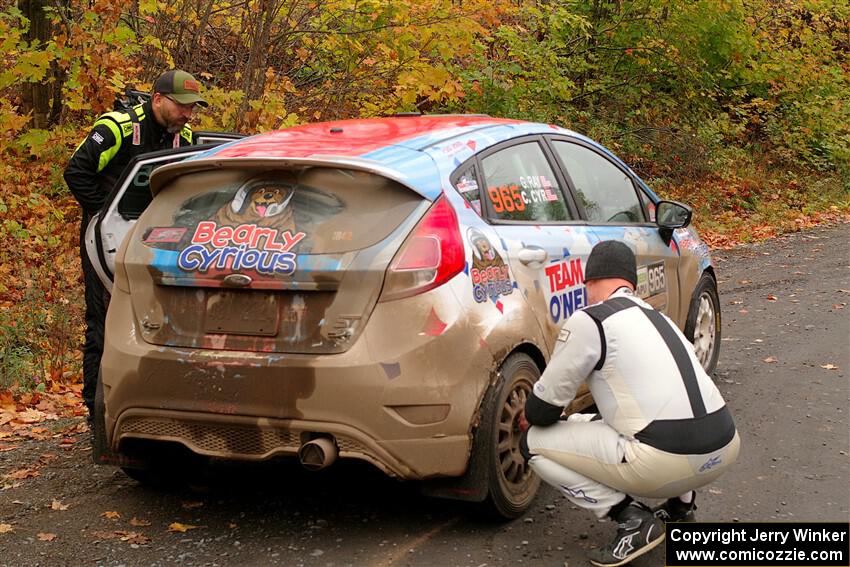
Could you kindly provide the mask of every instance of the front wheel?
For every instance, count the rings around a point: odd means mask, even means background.
[[[686,337],[692,341],[696,355],[702,366],[708,374],[712,374],[716,367],[719,356],[721,333],[720,303],[716,285],[714,278],[709,273],[703,273],[694,292],[689,311],[684,333]]]
[[[519,415],[534,384],[540,376],[540,371],[532,359],[524,353],[515,353],[504,362],[500,371],[500,379],[494,390],[494,394],[484,406],[487,425],[481,432],[489,435],[488,466],[490,468],[488,506],[492,512],[503,518],[512,519],[521,515],[529,508],[540,486],[540,479],[533,473],[520,452],[519,443],[521,432],[519,426]]]

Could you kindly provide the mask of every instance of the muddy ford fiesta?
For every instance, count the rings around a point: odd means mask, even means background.
[[[489,503],[504,518],[522,514],[540,486],[518,452],[518,415],[531,388],[546,365],[564,320],[587,303],[583,271],[588,252],[597,241],[616,239],[631,245],[638,259],[638,295],[665,312],[693,339],[699,359],[710,372],[718,360],[720,316],[714,275],[706,247],[689,225],[691,213],[685,205],[659,199],[626,165],[594,141],[559,127],[479,116],[391,117],[315,124],[250,137],[210,149],[190,148],[143,156],[132,164],[88,232],[90,254],[111,291],[95,421],[95,459],[121,465],[132,477],[146,481],[174,470],[173,447],[195,457],[252,461],[296,455],[307,467],[322,468],[338,458],[364,459],[394,478],[421,480],[426,493]],[[574,401],[574,409],[590,403],[586,394]]]

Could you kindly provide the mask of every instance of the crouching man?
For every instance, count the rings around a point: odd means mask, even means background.
[[[560,490],[572,502],[595,513],[598,518],[609,517],[618,523],[618,532],[610,544],[590,552],[591,564],[609,567],[623,565],[654,548],[665,539],[662,521],[694,521],[695,490],[717,479],[737,458],[740,442],[733,420],[718,389],[696,359],[692,346],[673,322],[633,294],[636,284],[636,259],[630,248],[619,241],[603,241],[593,248],[586,264],[585,277],[590,306],[572,315],[562,328],[553,357],[527,400],[524,416],[530,426],[523,435],[521,447],[533,470],[546,482]],[[598,415],[576,414],[562,421],[562,410],[572,401],[579,386],[586,381],[599,411]],[[669,499],[653,511],[632,496]]]

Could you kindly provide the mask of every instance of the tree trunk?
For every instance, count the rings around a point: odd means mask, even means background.
[[[48,127],[48,121],[50,116],[51,90],[50,74],[46,74],[40,83],[24,83],[21,88],[22,92],[22,106],[21,111],[26,114],[32,111],[32,120],[29,127],[43,129]],[[41,48],[51,39],[51,26],[44,9],[50,3],[46,0],[18,0],[18,7],[30,23],[29,29],[25,37],[30,46],[37,42]]]

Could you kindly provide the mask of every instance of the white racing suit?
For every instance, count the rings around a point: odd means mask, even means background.
[[[522,447],[534,472],[577,505],[592,510],[600,519],[627,495],[654,498],[671,498],[708,484],[722,474],[737,458],[740,442],[732,418],[718,389],[696,359],[692,346],[672,321],[632,294],[628,288],[620,288],[607,300],[578,311],[568,319],[561,331],[552,359],[530,395],[526,407],[526,417],[532,425],[524,437]],[[561,410],[572,401],[580,385],[586,380],[600,415],[575,415],[561,421]]]

